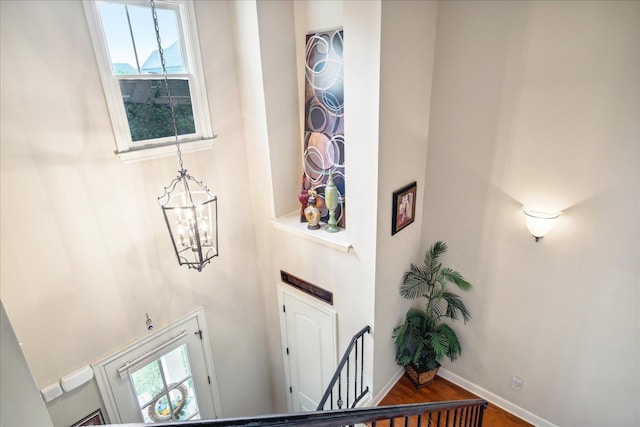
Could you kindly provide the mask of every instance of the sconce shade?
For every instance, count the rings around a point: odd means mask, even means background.
[[[189,174],[186,169],[181,169],[178,176],[165,188],[165,192],[158,200],[163,212],[179,264],[186,265],[199,271],[213,258],[218,256],[217,201],[217,197],[208,190],[204,185]]]
[[[549,213],[536,211],[526,210],[523,209],[525,216],[527,228],[537,242],[548,233],[554,224],[555,220],[559,217],[559,213]]]

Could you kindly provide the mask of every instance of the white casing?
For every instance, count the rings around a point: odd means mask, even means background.
[[[86,366],[64,377],[60,380],[60,384],[65,392],[68,392],[84,384],[93,378],[94,374],[93,370],[90,366]]]
[[[63,390],[58,382],[52,384],[41,389],[40,391],[45,402],[47,403],[55,399],[63,394]]]

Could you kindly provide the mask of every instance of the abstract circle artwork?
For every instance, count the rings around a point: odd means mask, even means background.
[[[338,190],[338,206],[336,210],[336,217],[340,227],[345,228],[345,200],[344,117],[344,106],[343,37],[343,30],[326,31],[307,35],[305,57],[305,114],[304,127],[303,186],[305,190],[316,190],[318,201],[317,205],[321,212],[321,221],[326,222],[330,216],[323,199],[329,172],[332,172],[334,182]]]

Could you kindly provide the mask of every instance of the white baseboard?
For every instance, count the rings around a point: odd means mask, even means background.
[[[437,375],[463,388],[468,391],[473,393],[486,400],[492,404],[538,427],[559,427],[554,424],[536,415],[489,391],[441,367]]]
[[[400,367],[398,370],[372,400],[369,406],[377,406],[382,400],[389,392],[400,378],[401,378],[404,373],[404,368]]]

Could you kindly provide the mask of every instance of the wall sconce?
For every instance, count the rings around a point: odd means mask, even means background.
[[[537,242],[544,237],[544,235],[548,233],[554,224],[556,219],[559,217],[560,213],[548,213],[523,209],[525,216],[527,228]]]

